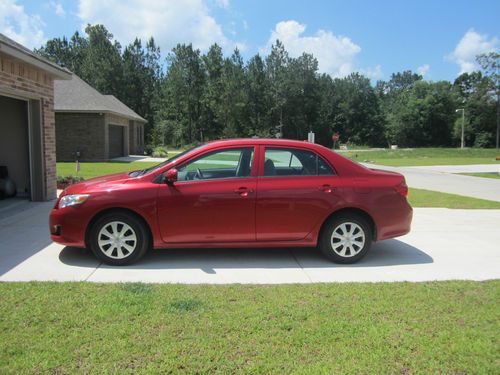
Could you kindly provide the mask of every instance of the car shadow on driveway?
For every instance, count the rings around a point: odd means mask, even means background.
[[[49,233],[47,221],[48,213],[53,206],[55,202],[31,202],[26,199],[19,199],[15,198],[4,201],[0,205],[0,277],[52,244]]]
[[[272,269],[295,268],[328,268],[351,267],[356,268],[424,264],[433,263],[433,259],[423,251],[399,240],[388,240],[374,244],[367,256],[356,264],[348,265],[334,264],[327,259],[315,248],[261,248],[219,249],[161,249],[148,252],[144,258],[137,263],[129,266],[115,267],[102,264],[99,268],[113,268],[143,270],[180,269],[199,269],[209,274],[215,274],[217,269],[226,269],[257,268]],[[89,258],[94,257],[88,250],[65,247],[60,253],[59,258],[62,263],[73,266],[85,267],[90,266]]]

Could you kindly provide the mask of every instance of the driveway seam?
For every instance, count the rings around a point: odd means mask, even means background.
[[[100,262],[97,266],[84,280],[84,281],[88,281],[90,277],[92,277],[94,273],[98,270],[103,263],[104,262]]]
[[[289,251],[292,256],[296,262],[297,264],[301,269],[306,276],[309,281],[309,283],[313,283],[313,281],[310,277],[309,275],[305,270],[302,265],[299,261],[298,259],[293,252],[294,251],[290,248],[289,247]]]

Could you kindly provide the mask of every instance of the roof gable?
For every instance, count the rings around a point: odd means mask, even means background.
[[[0,33],[0,51],[6,54],[38,68],[48,72],[56,79],[69,79],[70,73],[65,69],[51,61],[43,57],[20,44]]]
[[[65,81],[55,81],[54,88],[54,108],[56,112],[79,112],[102,113],[110,113],[125,117],[129,119],[142,122],[147,121],[112,95],[103,95],[75,74],[72,74],[72,79]]]

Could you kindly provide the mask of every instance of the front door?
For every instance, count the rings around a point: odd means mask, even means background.
[[[160,229],[163,241],[169,243],[242,242],[255,241],[255,213],[256,179],[254,171],[254,147],[240,147],[238,148],[226,148],[210,151],[178,167],[178,181],[171,185],[162,186],[159,190],[158,203],[158,210]]]

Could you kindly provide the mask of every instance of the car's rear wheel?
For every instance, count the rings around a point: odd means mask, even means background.
[[[343,214],[330,219],[326,222],[322,232],[319,244],[320,249],[325,256],[334,262],[346,264],[355,263],[365,256],[371,246],[372,238],[370,225],[362,216],[354,214]]]
[[[89,244],[91,249],[95,256],[107,264],[116,265],[126,265],[137,261],[144,255],[149,246],[149,236],[144,224],[134,216],[123,212],[111,212],[98,219],[92,226],[89,237]]]

